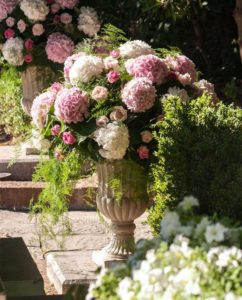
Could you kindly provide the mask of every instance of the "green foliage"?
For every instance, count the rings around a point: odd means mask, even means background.
[[[111,24],[107,24],[105,25],[104,25],[102,30],[101,35],[105,41],[106,41],[114,46],[116,45],[117,47],[122,43],[126,42],[128,40],[125,33],[122,29],[118,28],[115,26]]]
[[[20,74],[17,72],[15,68],[11,67],[10,68],[3,66],[3,67],[0,73],[0,103],[1,101],[0,110],[0,125],[5,125],[5,128],[8,133],[13,135],[14,137],[22,139],[28,133],[30,126],[30,120],[24,113],[21,107],[21,99],[22,95],[21,80]]]
[[[156,194],[155,205],[150,211],[149,218],[149,223],[155,233],[159,233],[161,217],[167,204],[172,205],[183,196],[191,194],[198,198],[201,204],[201,211],[210,214],[216,213],[219,215],[228,216],[236,220],[241,220],[242,214],[242,150],[242,110],[238,108],[220,103],[215,106],[211,106],[209,97],[205,95],[188,103],[182,102],[179,98],[171,97],[164,101],[164,121],[157,123],[158,132],[156,136],[158,143],[158,150],[156,154],[159,162],[153,166],[153,171],[154,183],[153,190]]]

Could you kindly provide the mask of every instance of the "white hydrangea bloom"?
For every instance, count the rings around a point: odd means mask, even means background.
[[[94,36],[99,31],[101,26],[97,13],[94,8],[90,7],[81,7],[81,12],[78,18],[78,29],[83,32],[90,37]]]
[[[130,58],[135,58],[142,55],[155,54],[155,52],[151,47],[151,46],[144,42],[139,40],[135,40],[133,41],[129,41],[120,46],[119,49],[121,57]]]
[[[70,78],[70,83],[73,85],[77,85],[83,82],[87,82],[91,80],[94,76],[95,77],[99,76],[102,72],[104,68],[104,64],[102,59],[96,56],[88,55],[84,55],[86,56],[80,56],[74,63],[70,70],[69,76]]]
[[[178,231],[180,226],[181,226],[179,216],[176,212],[172,212],[168,211],[165,215],[161,221],[161,236],[166,240],[170,238],[171,236],[175,236]]]
[[[207,226],[206,230],[205,235],[206,240],[209,244],[215,241],[216,242],[220,242],[224,240],[225,234],[228,230],[226,227],[219,223],[218,223],[211,225]]]
[[[242,300],[242,296],[237,296],[232,292],[228,292],[230,293],[226,293],[224,299],[225,300]]]
[[[17,37],[18,38],[11,38],[7,40],[3,46],[2,51],[3,56],[6,61],[10,64],[14,66],[19,66],[23,65],[24,61],[23,50],[24,50],[24,46],[23,41],[21,38]]]
[[[204,234],[205,231],[208,225],[212,224],[211,223],[208,218],[209,217],[203,217],[200,222],[199,225],[198,223],[195,229],[195,236],[198,237]]]
[[[29,19],[30,20],[34,22],[40,21],[44,21],[49,12],[49,9],[44,0],[22,0],[20,4],[20,8]]]
[[[182,202],[179,203],[178,207],[180,207],[185,211],[187,211],[191,209],[195,206],[199,206],[199,204],[198,199],[191,195],[190,196],[186,196],[184,197]]]
[[[129,134],[128,129],[123,123],[122,125],[115,122],[113,123],[109,123],[105,126],[107,127],[102,127],[98,129],[94,132],[94,139],[98,144],[98,145],[102,147],[99,151],[100,155],[104,158],[108,159],[109,160],[119,160],[123,158],[129,145]]]
[[[177,96],[178,97],[185,102],[189,100],[190,99],[186,90],[185,89],[181,89],[178,87],[170,87],[167,92],[167,94],[163,97],[175,96],[175,97]]]
[[[116,291],[118,296],[120,297],[120,300],[132,300],[135,295],[134,291],[131,290],[132,286],[132,281],[130,277],[125,277],[119,284],[119,285]]]

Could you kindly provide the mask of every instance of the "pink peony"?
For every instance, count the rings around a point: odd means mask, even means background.
[[[105,127],[109,121],[109,119],[105,116],[101,116],[97,118],[96,121],[96,125],[100,127]]]
[[[146,130],[142,132],[141,133],[141,137],[143,142],[145,143],[149,143],[153,140],[153,136],[151,132],[147,130]]]
[[[63,85],[62,84],[58,82],[54,82],[51,86],[50,89],[51,91],[56,93],[57,94],[63,87]]]
[[[118,67],[119,65],[118,60],[112,57],[113,56],[109,56],[105,58],[104,61],[104,65],[106,69],[114,69]]]
[[[15,36],[15,32],[10,28],[9,28],[5,30],[4,33],[4,37],[7,39],[13,38]]]
[[[71,55],[74,49],[74,44],[72,40],[67,36],[58,32],[54,33],[52,33],[48,38],[46,47],[45,49],[49,60],[60,64],[64,63],[67,58],[67,57]]]
[[[33,58],[31,54],[28,54],[24,56],[24,61],[27,63],[31,63],[33,60]]]
[[[58,13],[60,9],[60,5],[56,3],[55,3],[51,5],[51,13],[54,14]]]
[[[15,8],[17,5],[19,1],[20,0],[0,0],[0,22],[7,18],[7,15],[11,13],[12,13],[12,12]]]
[[[113,50],[110,52],[110,56],[112,56],[112,57],[117,59],[118,58],[120,57],[120,51],[118,50]]]
[[[66,25],[71,23],[72,21],[72,16],[68,13],[62,13],[60,16],[60,21],[64,24]]]
[[[15,19],[12,17],[8,17],[6,20],[6,25],[9,27],[13,27],[15,24]]]
[[[52,136],[58,136],[59,135],[61,130],[61,126],[57,124],[56,126],[55,124],[55,126],[51,128],[51,132]]]
[[[119,80],[120,76],[120,74],[116,71],[110,71],[107,75],[107,79],[109,83],[114,83]]]
[[[174,56],[167,56],[164,60],[169,68],[174,74],[176,78],[181,84],[185,85],[192,84],[196,79],[196,72],[195,65],[190,59],[183,55],[178,55]]]
[[[85,53],[81,52],[77,54],[73,54],[73,55],[68,57],[65,61],[64,64],[64,74],[65,80],[69,81],[69,76],[70,70],[73,65],[78,58],[83,55],[85,55]]]
[[[21,19],[17,22],[17,27],[20,32],[23,33],[26,29],[27,26],[25,22]]]
[[[27,51],[28,50],[29,51],[33,49],[34,43],[32,39],[29,38],[24,41],[24,45]]]
[[[149,157],[149,149],[145,146],[140,146],[137,150],[137,152],[139,156],[139,157],[141,160],[148,159]]]
[[[64,8],[72,9],[78,4],[79,0],[56,0],[56,3],[60,5],[63,9]]]
[[[46,117],[48,113],[56,98],[56,94],[50,91],[48,91],[41,94],[34,99],[33,104],[31,110],[31,114],[34,124],[39,128],[44,128],[45,123],[46,121]]]
[[[149,109],[154,105],[156,96],[156,90],[152,83],[149,79],[145,78],[134,78],[125,85],[123,89],[121,94],[122,98],[122,101],[127,105],[128,109],[129,109],[134,112],[144,112]]]
[[[151,54],[147,55],[143,55],[136,58],[127,60],[125,64],[126,69],[129,74],[136,77],[136,78],[143,77],[147,78],[152,81],[152,83],[160,84],[165,82],[168,74],[168,69],[163,59],[161,59],[154,55]]]
[[[108,94],[108,89],[106,87],[100,86],[96,86],[93,90],[91,94],[91,97],[95,100],[97,101],[104,100],[107,98]]]
[[[89,102],[86,93],[77,88],[73,88],[69,89],[68,88],[64,88],[57,94],[57,98],[55,104],[55,115],[61,120],[62,120],[67,123],[77,123],[83,121],[85,116],[87,116],[88,112]]]
[[[75,143],[76,142],[76,138],[73,136],[71,132],[64,132],[63,135],[63,140],[65,144],[71,145]]]
[[[37,24],[34,24],[32,28],[32,32],[34,36],[41,36],[44,32],[45,31],[43,25],[39,23],[35,23]]]
[[[110,119],[113,121],[123,121],[127,119],[127,110],[126,110],[121,106],[116,106],[115,105],[114,110],[110,115]]]

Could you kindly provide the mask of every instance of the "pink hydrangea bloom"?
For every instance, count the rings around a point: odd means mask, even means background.
[[[9,27],[13,27],[15,24],[15,19],[12,17],[8,17],[6,20],[6,25]]]
[[[126,69],[129,74],[136,77],[137,78],[141,77],[145,77],[152,81],[152,83],[160,84],[165,82],[168,74],[168,69],[163,59],[161,59],[154,55],[151,54],[147,55],[143,55],[136,58],[127,60],[125,64]]]
[[[25,40],[24,45],[27,51],[28,50],[29,51],[33,49],[34,43],[32,39],[29,38]]]
[[[196,79],[196,73],[195,64],[187,57],[183,55],[177,55],[175,56],[169,56],[165,58],[165,61],[170,70],[174,73],[178,81],[180,81],[182,85],[192,84]]]
[[[9,28],[5,30],[4,33],[4,37],[7,39],[13,38],[15,35],[14,29],[13,31],[11,28]]]
[[[71,23],[72,21],[72,16],[68,13],[62,13],[60,16],[60,21],[64,24],[66,25]]]
[[[83,55],[85,55],[85,53],[81,52],[77,54],[73,54],[73,55],[68,57],[65,61],[64,64],[64,74],[65,80],[69,81],[69,76],[70,70],[73,65],[78,58]]]
[[[31,63],[33,60],[33,58],[31,54],[28,54],[24,56],[24,61],[27,63]]]
[[[145,146],[140,146],[137,150],[137,152],[139,156],[139,157],[141,160],[148,159],[149,157],[149,149]]]
[[[83,121],[85,116],[87,116],[88,112],[89,103],[88,99],[87,94],[83,92],[80,89],[76,88],[67,89],[69,88],[64,88],[57,94],[57,98],[55,104],[55,115],[61,120],[62,120],[67,123],[77,123]]]
[[[51,85],[50,90],[53,92],[58,93],[63,87],[63,85],[62,84],[58,82],[55,82]]]
[[[76,142],[76,138],[73,136],[71,132],[64,132],[63,135],[63,140],[65,144],[71,145],[75,143]]]
[[[96,86],[93,90],[91,94],[91,96],[94,100],[98,101],[101,100],[105,100],[107,98],[108,94],[108,89],[106,87],[100,86]]]
[[[55,124],[55,126],[51,128],[51,135],[54,136],[58,136],[59,135],[61,130],[61,126],[57,124],[56,126]]]
[[[72,40],[67,36],[58,32],[54,33],[52,33],[48,38],[46,47],[45,49],[49,60],[60,64],[64,63],[67,58],[67,57],[71,55],[74,49],[74,44]]]
[[[20,32],[23,33],[26,29],[27,26],[25,22],[21,19],[17,22],[17,27]]]
[[[119,80],[120,76],[120,74],[116,71],[111,71],[106,75],[107,77],[107,79],[109,83],[114,83]]]
[[[17,4],[18,4],[19,0],[0,0],[0,22],[4,20],[4,19],[7,18],[8,13],[9,14],[13,11]]]
[[[46,120],[46,117],[48,113],[56,98],[56,94],[50,91],[48,91],[41,94],[34,99],[33,104],[31,110],[31,114],[34,124],[39,128],[43,128],[45,124]]]
[[[79,0],[56,0],[57,5],[58,4],[63,8],[67,8],[71,9],[73,8],[78,4]]]
[[[144,112],[151,108],[154,105],[156,96],[156,90],[152,83],[149,79],[145,78],[134,78],[125,85],[123,89],[121,94],[122,96],[122,101],[127,105],[128,109],[134,112]]]
[[[38,23],[34,24],[32,28],[32,32],[34,36],[40,36],[44,33],[45,29],[44,31],[44,26],[42,24]]]

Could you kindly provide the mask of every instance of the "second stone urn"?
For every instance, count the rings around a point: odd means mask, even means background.
[[[110,221],[110,228],[112,233],[112,237],[110,243],[100,251],[94,252],[93,257],[94,262],[99,266],[108,266],[114,262],[127,259],[128,257],[134,250],[135,245],[134,236],[135,227],[134,220],[142,215],[145,211],[148,204],[147,183],[147,179],[142,168],[127,161],[117,161],[113,162],[101,163],[97,165],[97,172],[99,181],[97,199],[97,208],[101,214]]]

